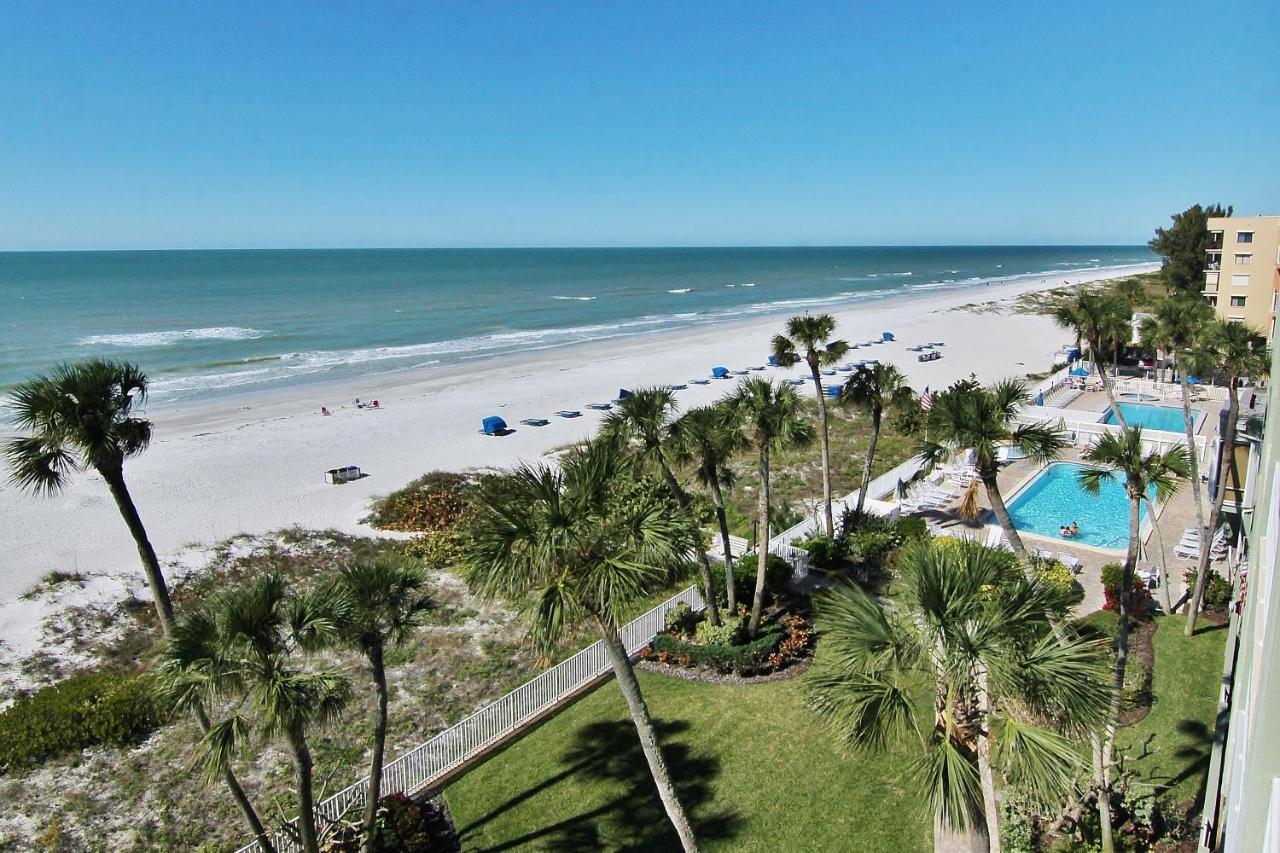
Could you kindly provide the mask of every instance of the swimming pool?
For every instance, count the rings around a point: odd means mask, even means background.
[[[1108,549],[1125,549],[1128,542],[1129,503],[1122,481],[1114,477],[1105,481],[1098,495],[1088,494],[1080,484],[1079,475],[1088,466],[1072,463],[1053,463],[1014,496],[1007,506],[1015,527],[1019,530],[1068,542],[1076,542]],[[1080,536],[1065,538],[1059,534],[1060,527],[1075,522],[1080,528]],[[1145,518],[1146,504],[1140,508],[1140,518]]]
[[[1140,426],[1144,429],[1181,433],[1185,432],[1183,413],[1181,407],[1122,402],[1117,402],[1117,406],[1123,415],[1129,426]],[[1114,410],[1108,409],[1103,423],[1118,424]],[[1193,425],[1198,425],[1202,412],[1192,410]]]

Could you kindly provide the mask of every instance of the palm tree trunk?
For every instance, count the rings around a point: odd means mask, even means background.
[[[162,634],[167,637],[171,634],[174,622],[174,611],[168,588],[156,554],[127,486],[122,469],[108,470],[100,471],[135,542],[152,595]],[[236,803],[250,826],[261,849],[266,853],[274,853],[265,828],[233,771],[227,767],[222,775]],[[197,704],[193,712],[203,735],[212,728],[209,719],[202,705]]]
[[[374,845],[375,824],[378,806],[381,796],[381,783],[388,713],[388,692],[382,648],[380,644],[374,644],[369,650],[369,664],[377,695],[377,707],[373,735],[373,746],[363,822],[363,833],[362,850],[366,853],[372,853]]]
[[[1115,736],[1123,700],[1123,694],[1129,644],[1129,630],[1128,621],[1132,608],[1133,583],[1139,542],[1139,515],[1142,496],[1130,497],[1129,538],[1119,594],[1119,625],[1116,642],[1116,662],[1112,697],[1105,724],[1101,760],[1104,786],[1098,791],[1100,818],[1105,800],[1107,810],[1105,830],[1102,834],[1102,846],[1104,853],[1115,850],[1111,834],[1109,769],[1113,761]]]
[[[1129,428],[1127,422],[1117,403],[1111,383],[1103,366],[1097,349],[1091,341],[1092,356],[1094,363],[1103,384],[1103,390],[1108,400],[1112,412],[1119,426],[1123,429]]]
[[[758,633],[762,613],[770,538],[769,508],[770,510],[769,457],[767,445],[761,444],[759,450],[760,487],[758,513],[763,533],[757,543],[757,574],[752,607],[748,628],[749,635],[753,637]]]
[[[1168,583],[1167,563],[1163,543],[1162,534],[1156,514],[1155,507],[1149,497],[1144,494],[1143,499],[1147,505],[1148,511],[1157,540],[1157,546],[1160,557],[1160,584],[1163,610],[1167,614],[1172,613],[1172,605]]]
[[[305,853],[319,853],[317,830],[315,820],[313,790],[313,762],[303,731],[291,731],[287,736],[294,758],[299,814],[298,820],[299,840]]]
[[[1110,782],[1110,766],[1104,755],[1103,738],[1095,732],[1091,734],[1094,769],[1094,780],[1099,820],[1102,853],[1114,853],[1113,829]]]
[[[717,471],[711,470],[709,479],[724,553],[724,571],[726,584],[728,612],[731,618],[737,611],[734,583],[732,550],[729,539],[729,529],[723,496],[720,485]]]
[[[1028,556],[1024,545],[1017,530],[1012,521],[997,484],[997,476],[995,472],[980,472],[982,481],[986,490],[992,510],[1010,545],[1019,559],[1025,564],[1028,562]]]
[[[696,838],[676,792],[657,739],[652,720],[630,660],[615,628],[597,614],[593,616],[598,631],[608,652],[617,682],[626,702],[654,783],[666,813],[680,840],[682,848],[687,853],[698,850]]]
[[[856,504],[856,513],[860,514],[863,508],[867,490],[870,482],[878,436],[880,430],[882,413],[879,408],[873,407],[871,412],[872,428],[868,447],[863,468],[860,488]]]
[[[720,619],[714,587],[709,557],[702,541],[701,530],[690,512],[690,522],[692,526],[691,532],[699,559],[700,571],[708,617],[712,625],[720,626]],[[682,509],[688,510],[690,503],[689,496],[681,487],[665,461],[660,461],[660,466],[664,480],[670,492]]]
[[[832,508],[832,494],[830,470],[829,440],[827,410],[819,369],[816,365],[812,365],[811,370],[818,401],[819,423],[824,510],[824,520],[827,537],[834,537],[834,528]]]
[[[1001,853],[1000,824],[999,806],[996,797],[994,774],[991,763],[991,745],[990,741],[991,711],[988,677],[985,668],[980,665],[977,675],[977,700],[980,723],[977,740],[976,751],[983,798],[984,814],[989,844],[990,853]]]
[[[100,471],[135,542],[151,592],[163,635],[167,637],[172,631],[174,614],[168,588],[156,555],[124,479],[122,469]]]
[[[1192,486],[1192,492],[1200,537],[1200,565],[1207,568],[1209,551],[1211,547],[1212,527],[1206,523],[1200,479],[1198,457],[1195,446],[1193,421],[1190,400],[1190,392],[1185,371],[1179,371],[1179,379],[1182,396],[1182,405],[1184,417],[1184,428],[1187,446],[1189,476]],[[1203,593],[1206,571],[1202,567],[1198,572],[1193,592],[1188,605],[1185,635],[1189,637],[1194,633],[1197,616]]]
[[[1233,458],[1239,405],[1238,394],[1233,380],[1229,389],[1229,401],[1226,425],[1218,448],[1216,468],[1217,473],[1213,500],[1207,524],[1202,531],[1196,580],[1187,615],[1186,635],[1191,636],[1194,632],[1208,574],[1212,542],[1211,531],[1216,531],[1225,500],[1226,486],[1226,473],[1223,468],[1227,465],[1228,453]]]

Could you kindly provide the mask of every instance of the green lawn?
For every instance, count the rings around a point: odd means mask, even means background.
[[[644,694],[660,725],[665,752],[705,850],[844,850],[855,837],[861,849],[884,851],[927,850],[931,844],[929,825],[903,769],[912,755],[905,749],[877,757],[834,749],[826,732],[807,710],[798,680],[746,687],[711,686],[641,672]],[[677,848],[652,786],[622,699],[611,681],[449,787],[447,795],[466,850],[663,850]],[[1127,769],[1169,793],[1174,803],[1200,798],[1207,766],[1226,631],[1207,624],[1190,640],[1182,634],[1182,617],[1163,617],[1155,634],[1154,704],[1148,716],[1119,735]]]
[[[1195,637],[1187,638],[1184,634],[1185,620],[1180,615],[1159,617],[1159,626],[1154,635],[1155,661],[1152,687],[1155,700],[1148,716],[1131,727],[1121,730],[1117,743],[1127,757],[1125,766],[1147,781],[1169,791],[1170,800],[1175,803],[1201,799],[1207,771],[1223,665],[1226,628],[1199,620]]]
[[[665,753],[704,850],[846,850],[855,837],[861,849],[881,851],[924,851],[931,848],[930,824],[902,771],[909,754],[902,752],[877,757],[840,753],[805,706],[799,681],[739,687],[705,685],[641,672],[644,695],[659,724]],[[615,685],[611,681],[449,787],[448,800],[466,850],[656,850],[679,849],[650,782],[631,722]]]

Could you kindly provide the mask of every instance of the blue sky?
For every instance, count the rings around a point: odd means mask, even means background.
[[[1232,202],[1240,213],[1280,213],[1280,49],[1280,3],[665,3],[103,4],[2,2],[4,35],[0,58],[0,249],[342,246],[680,245],[1143,242],[1170,212],[1197,201]]]

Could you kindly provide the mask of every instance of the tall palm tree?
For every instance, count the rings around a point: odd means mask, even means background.
[[[736,414],[745,436],[757,452],[760,479],[757,521],[761,531],[757,543],[757,576],[748,630],[753,637],[758,633],[762,612],[770,537],[770,455],[775,452],[806,447],[812,444],[814,437],[813,427],[804,417],[799,396],[791,385],[776,385],[764,379],[743,379],[726,402]]]
[[[921,442],[918,453],[930,465],[942,464],[956,451],[972,449],[978,478],[982,482],[994,514],[1010,545],[1021,560],[1027,563],[1027,552],[1008,512],[997,482],[998,469],[997,448],[1006,443],[1018,448],[1023,455],[1038,463],[1045,463],[1057,457],[1068,443],[1062,431],[1046,424],[1019,424],[1018,409],[1030,404],[1031,400],[1026,384],[1017,380],[1005,380],[985,388],[970,380],[962,380],[932,397],[932,406],[926,418],[929,438]]]
[[[385,654],[388,648],[402,645],[436,605],[429,593],[427,575],[419,563],[401,555],[384,555],[372,560],[356,560],[339,568],[335,592],[341,597],[341,616],[339,630],[342,638],[364,656],[375,687],[377,699],[369,777],[363,821],[363,849],[368,853],[373,850],[377,809],[381,794],[382,771],[387,727],[389,694],[385,668]]]
[[[670,464],[670,431],[677,407],[673,389],[664,386],[638,389],[622,400],[617,409],[606,416],[601,428],[601,437],[618,442],[621,449],[635,451],[640,459],[657,467],[673,498],[686,511],[690,508],[690,497],[675,477]],[[708,618],[713,625],[720,625],[720,620],[709,558],[695,515],[687,512],[699,561]]]
[[[829,314],[813,315],[806,314],[792,317],[787,321],[786,334],[775,336],[772,341],[772,351],[778,366],[791,366],[803,361],[808,365],[814,385],[819,410],[819,432],[821,442],[824,520],[827,536],[834,536],[829,440],[826,401],[822,384],[821,368],[837,363],[845,357],[850,349],[846,341],[833,338],[837,321]]]
[[[1213,312],[1206,303],[1195,297],[1171,297],[1163,300],[1156,306],[1153,316],[1144,318],[1140,326],[1140,336],[1144,345],[1162,351],[1166,357],[1166,362],[1174,363],[1179,379],[1183,416],[1184,434],[1188,451],[1189,474],[1198,530],[1203,554],[1207,555],[1212,537],[1200,484],[1199,458],[1195,448],[1195,425],[1191,404],[1191,394],[1187,368],[1193,366],[1197,368],[1204,367],[1204,351],[1196,349],[1201,333],[1212,323]],[[1188,628],[1194,630],[1194,621],[1189,615]]]
[[[272,571],[219,594],[178,621],[159,652],[159,682],[178,708],[229,700],[236,710],[204,735],[198,760],[207,775],[221,774],[247,746],[255,731],[261,739],[283,738],[292,757],[299,810],[298,839],[305,853],[319,853],[314,803],[313,762],[307,736],[312,727],[336,719],[350,696],[350,683],[338,669],[311,665],[306,655],[338,641],[341,605],[328,587],[304,593],[289,589],[279,573]]]
[[[966,541],[930,542],[921,540],[905,546],[895,563],[894,596],[879,599],[850,584],[817,599],[819,642],[815,667],[806,678],[812,705],[846,743],[876,750],[915,732],[927,732],[914,772],[939,827],[978,833],[985,826],[991,851],[1000,851],[998,789],[1002,780],[1048,802],[1060,802],[1082,762],[1071,740],[1099,720],[1105,708],[1100,646],[1071,636],[1059,644],[1049,620],[1064,617],[1071,607],[1070,594],[1022,573],[1013,555]],[[922,681],[932,688],[933,700],[927,711],[917,696]]]
[[[1118,476],[1122,478],[1130,504],[1129,517],[1129,535],[1119,599],[1119,626],[1116,641],[1116,661],[1110,705],[1105,723],[1102,749],[1101,778],[1096,779],[1101,831],[1105,846],[1110,843],[1112,827],[1110,804],[1110,769],[1114,759],[1114,740],[1122,699],[1128,652],[1129,617],[1131,613],[1134,573],[1141,541],[1139,530],[1142,504],[1151,491],[1162,502],[1172,495],[1178,486],[1178,481],[1189,474],[1188,454],[1185,448],[1176,446],[1162,453],[1145,451],[1141,426],[1124,429],[1120,434],[1105,434],[1085,452],[1084,458],[1091,466],[1080,472],[1080,480],[1084,490],[1097,495],[1105,482]]]
[[[175,617],[166,579],[124,477],[124,463],[148,449],[153,433],[152,423],[136,414],[146,403],[148,384],[146,374],[133,364],[110,360],[94,359],[58,365],[49,373],[21,383],[11,394],[9,405],[16,426],[28,434],[8,440],[3,447],[15,486],[38,495],[53,495],[61,492],[72,474],[91,469],[104,480],[135,543],[152,596],[162,635],[169,636]],[[270,849],[264,826],[229,766],[221,776],[264,851]],[[211,726],[204,708],[198,703],[191,708],[203,733],[207,734]]]
[[[1112,288],[1112,293],[1126,304],[1132,312],[1148,303],[1147,289],[1142,279],[1135,277],[1128,277],[1115,282]]]
[[[1133,334],[1132,314],[1133,310],[1127,299],[1119,294],[1115,294],[1107,301],[1111,311],[1107,315],[1104,328],[1107,344],[1110,350],[1112,359],[1112,382],[1118,378],[1118,360],[1121,350],[1131,341]]]
[[[464,569],[471,587],[483,598],[528,603],[531,636],[536,646],[549,653],[574,615],[585,616],[604,643],[618,684],[626,702],[659,796],[685,851],[697,850],[696,838],[676,792],[628,654],[618,634],[621,608],[629,601],[663,585],[686,562],[690,528],[684,513],[663,485],[650,478],[612,442],[596,441],[568,455],[557,469],[542,464],[521,466],[509,474],[485,480],[480,487]]]
[[[728,612],[732,615],[738,611],[734,587],[733,560],[729,539],[729,528],[722,489],[733,487],[734,473],[728,466],[733,457],[746,448],[745,435],[732,424],[732,413],[723,406],[710,405],[690,409],[670,425],[673,461],[682,465],[693,465],[698,481],[710,491],[715,510],[723,548]]]
[[[1118,422],[1123,426],[1127,425],[1122,413],[1117,405],[1111,381],[1103,364],[1106,347],[1113,336],[1115,319],[1122,303],[1111,294],[1089,291],[1081,291],[1053,309],[1052,316],[1058,325],[1074,332],[1078,340],[1086,342],[1106,395]]]
[[[1205,533],[1217,530],[1226,494],[1227,468],[1232,473],[1235,488],[1239,489],[1240,481],[1235,451],[1239,414],[1239,384],[1242,377],[1258,378],[1267,375],[1270,365],[1270,355],[1265,337],[1253,329],[1241,323],[1217,319],[1203,331],[1200,360],[1213,364],[1223,376],[1228,392],[1228,410],[1222,437],[1218,444],[1216,468],[1216,486],[1207,522],[1203,527],[1196,580],[1189,604],[1185,630],[1188,637],[1194,633],[1208,571],[1211,541]]]
[[[870,366],[862,366],[850,376],[842,390],[840,401],[869,412],[871,419],[872,428],[863,468],[861,483],[856,506],[856,513],[862,511],[873,468],[874,458],[883,416],[886,409],[892,407],[899,408],[916,404],[915,395],[903,373],[891,364],[878,364]]]

